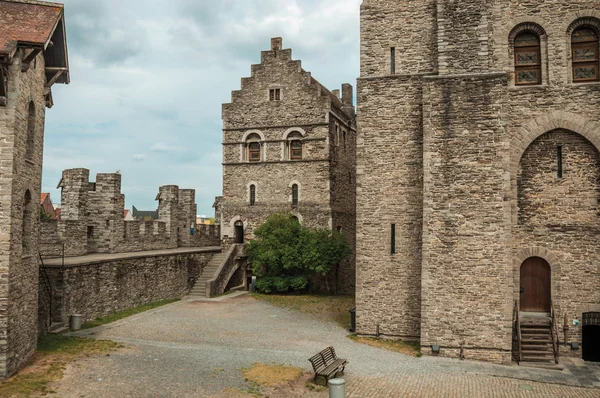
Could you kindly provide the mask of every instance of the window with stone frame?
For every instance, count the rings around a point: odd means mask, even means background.
[[[250,206],[254,206],[256,202],[256,187],[253,183],[249,188],[249,198]]]
[[[251,162],[260,162],[262,159],[262,154],[261,137],[257,134],[252,134],[246,139],[247,155],[247,160]]]
[[[293,207],[297,207],[299,202],[299,187],[297,184],[293,184],[292,187],[292,205]]]
[[[571,35],[572,56],[573,82],[579,83],[584,82],[592,82],[600,80],[600,56],[599,58],[600,46],[599,35],[593,28],[584,26],[575,30]]]
[[[26,159],[32,160],[33,159],[35,139],[35,128],[36,120],[35,109],[35,105],[33,101],[30,101],[28,111],[26,145],[25,155]]]
[[[297,132],[293,132],[288,135],[287,139],[288,151],[288,158],[292,160],[303,160],[303,140],[302,142],[303,137],[301,133]]]
[[[529,31],[525,31],[517,35],[514,41],[515,71],[515,85],[538,85],[542,83],[541,50],[541,45],[540,38],[536,33]]]
[[[281,99],[281,89],[277,88],[278,89],[270,89],[269,92],[269,97],[270,101],[280,101]]]

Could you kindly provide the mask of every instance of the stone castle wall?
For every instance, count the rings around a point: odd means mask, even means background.
[[[195,190],[181,190],[176,186],[162,186],[157,197],[159,201],[159,221],[127,221],[123,220],[124,204],[124,196],[121,192],[121,174],[99,174],[95,183],[90,183],[88,169],[72,169],[64,171],[60,186],[62,187],[61,204],[62,208],[61,221],[47,220],[42,221],[40,232],[40,250],[43,257],[71,256],[79,256],[91,253],[120,253],[190,247],[221,246],[219,226],[196,225]]]
[[[197,253],[178,253],[163,255],[146,255],[142,257],[93,262],[89,263],[83,261],[75,265],[45,267],[40,275],[39,290],[40,308],[52,307],[52,320],[49,319],[50,311],[40,311],[40,332],[47,329],[51,322],[62,322],[68,325],[70,314],[83,314],[83,320],[87,321],[143,305],[165,300],[182,298],[189,292],[215,252],[199,249]],[[47,280],[52,286],[51,291],[47,289]]]
[[[45,80],[43,55],[39,55],[28,70],[22,71],[21,59],[30,52],[20,49],[12,59],[8,67],[6,104],[0,108],[0,131],[3,138],[0,148],[2,162],[0,167],[3,177],[3,185],[0,195],[0,218],[2,226],[0,230],[0,261],[2,278],[0,284],[0,378],[8,377],[35,352],[37,338],[37,290],[38,268],[37,254],[38,250],[39,206],[43,152],[45,105],[46,107],[44,88]],[[27,144],[28,129],[33,130],[33,140],[30,152],[26,149]]]
[[[458,356],[462,345],[467,358],[510,362],[513,304],[519,297],[521,263],[534,255],[548,260],[552,269],[552,299],[560,319],[566,314],[569,323],[586,312],[600,309],[599,284],[597,275],[598,181],[597,151],[600,146],[600,83],[573,84],[572,80],[570,34],[580,21],[600,28],[600,10],[595,2],[532,2],[520,4],[436,1],[435,14],[431,14],[431,2],[364,1],[361,19],[361,77],[358,84],[357,315],[358,333],[373,334],[377,331],[390,336],[420,339],[425,354],[433,344],[442,346],[441,355]],[[541,40],[542,86],[515,86],[513,39],[519,28],[537,32]],[[422,40],[409,41],[414,27],[412,23],[394,25],[393,20],[407,14],[421,18],[425,34]],[[556,178],[557,145],[563,146],[565,177]],[[390,225],[395,223],[398,254],[390,254]],[[581,342],[581,328],[570,326],[568,340]],[[391,73],[389,48],[397,47],[396,74]],[[435,36],[436,49],[429,48],[430,38]],[[430,32],[430,15],[438,16]]]

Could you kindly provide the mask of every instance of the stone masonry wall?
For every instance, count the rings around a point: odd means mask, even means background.
[[[357,144],[357,309],[357,333],[373,335],[378,331],[384,335],[415,340],[420,336],[421,290],[422,175],[422,159],[421,78],[397,75],[389,78],[359,80],[358,95],[359,130]],[[396,252],[391,252],[391,227],[393,223],[396,228],[395,242]],[[390,102],[389,98],[398,99],[395,103]]]
[[[91,320],[139,306],[163,300],[181,298],[188,293],[214,253],[203,252],[184,254],[160,255],[79,264],[74,266],[58,267],[47,267],[44,271],[48,274],[52,287],[52,311],[53,321],[68,323],[71,314],[82,314],[85,320]],[[43,300],[49,297],[44,283],[39,283],[40,296]],[[40,325],[49,325],[47,311],[40,320]],[[39,305],[46,309],[49,305],[48,301]]]
[[[572,74],[570,36],[574,28],[583,24],[600,32],[600,10],[597,2],[585,0],[566,3],[558,1],[494,2],[395,2],[388,0],[365,0],[361,10],[361,75],[358,100],[359,118],[357,224],[357,312],[359,332],[369,334],[378,329],[384,334],[407,330],[414,321],[400,312],[399,307],[407,311],[411,302],[423,301],[413,329],[420,333],[424,353],[430,353],[430,344],[442,345],[442,355],[458,356],[462,344],[468,358],[507,362],[510,356],[512,304],[519,299],[520,266],[528,257],[537,256],[549,261],[552,269],[552,300],[561,318],[566,312],[569,325],[586,311],[600,311],[597,271],[597,175],[596,152],[600,145],[600,83],[574,84]],[[540,34],[542,84],[537,86],[515,86],[513,36],[521,28]],[[401,239],[404,266],[398,275],[390,274],[389,261],[374,248],[389,240],[386,217],[396,212],[404,216],[398,234],[412,237],[412,245]],[[398,164],[389,156],[389,179],[380,179],[376,166],[388,147],[386,132],[405,131],[417,136],[424,131],[424,149],[414,148],[409,134],[399,133],[395,156],[406,161]],[[424,158],[422,195],[416,183],[413,191],[391,192],[400,177],[419,171],[405,165]],[[565,178],[556,180],[556,145],[562,141],[565,159]],[[411,229],[419,217],[408,212],[424,211],[422,261],[418,250],[420,229]],[[396,72],[414,74],[390,77],[390,43],[396,43]],[[405,284],[411,273],[422,276],[422,292],[410,281],[399,296],[394,289]],[[568,340],[581,342],[581,328],[570,326]],[[418,18],[423,37],[414,40],[412,18]],[[425,88],[421,97],[419,77],[424,74]],[[380,191],[390,192],[389,199],[376,194]]]
[[[252,65],[251,77],[242,79],[241,90],[232,92],[232,102],[223,106],[223,197],[220,203],[221,229],[222,238],[230,240],[235,236],[235,222],[243,221],[245,239],[251,239],[255,228],[262,224],[270,214],[281,211],[292,212],[304,226],[316,228],[333,228],[339,226],[350,237],[354,235],[355,127],[352,86],[344,85],[341,92],[330,92],[302,69],[300,61],[293,60],[291,50],[282,48],[281,39],[272,39],[271,50],[261,52],[261,64]],[[350,259],[339,267],[338,274],[342,290],[351,291],[354,285],[354,260]],[[254,135],[260,138],[261,162],[249,162],[247,138]],[[290,160],[289,134],[299,135],[302,146],[302,160]],[[297,205],[292,204],[292,188],[295,183],[299,188],[299,200]],[[250,204],[250,185],[256,186],[256,204]],[[280,100],[270,100],[270,90],[280,90]],[[354,240],[349,238],[350,244],[354,246]]]
[[[426,347],[437,345],[442,347],[441,355],[446,355],[445,350],[457,350],[464,345],[466,358],[509,362],[512,343],[512,276],[510,272],[510,233],[511,207],[506,194],[510,188],[507,171],[510,158],[507,150],[508,138],[504,133],[505,116],[502,106],[506,96],[506,74],[488,75],[451,78],[426,78],[424,97],[424,191],[421,344]]]
[[[2,227],[0,233],[0,341],[0,378],[7,377],[18,369],[30,356],[35,350],[37,341],[38,257],[39,200],[41,188],[41,178],[43,151],[45,107],[44,85],[45,80],[43,55],[39,55],[27,71],[21,71],[21,59],[30,52],[19,50],[8,66],[8,89],[6,106],[0,107],[0,131],[3,138],[0,148],[2,159],[1,170],[3,177],[3,184],[0,197],[0,218]],[[26,150],[28,128],[32,129],[34,137],[30,152]],[[30,108],[33,115],[29,120]]]
[[[437,70],[437,34],[436,25],[437,1],[433,0],[416,0],[406,1],[384,0],[363,0],[361,8],[361,78],[386,76],[391,74],[391,47],[396,48],[395,67],[397,74],[411,74],[430,73]]]

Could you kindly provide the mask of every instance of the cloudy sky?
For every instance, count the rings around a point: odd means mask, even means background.
[[[71,85],[55,85],[53,91],[55,107],[47,112],[43,184],[43,192],[51,192],[53,201],[60,202],[60,191],[55,189],[63,169],[81,167],[90,169],[92,175],[120,170],[127,208],[155,209],[158,204],[154,200],[159,186],[172,184],[195,189],[199,214],[212,215],[213,198],[221,194],[221,104],[230,101],[232,90],[240,89],[240,78],[250,75],[250,65],[260,61],[260,51],[269,49],[271,37],[283,36],[284,48],[293,48],[293,58],[303,60],[303,67],[330,89],[339,88],[344,81],[354,84],[359,72],[359,7],[362,0],[64,0],[71,74]]]

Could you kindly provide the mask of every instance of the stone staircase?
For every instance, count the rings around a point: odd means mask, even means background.
[[[199,279],[196,282],[194,286],[190,291],[189,296],[194,297],[209,297],[207,282],[218,277],[217,273],[222,264],[227,258],[227,253],[223,252],[214,255],[209,262],[202,272]]]
[[[520,321],[521,335],[521,350],[522,360],[519,365],[525,366],[536,367],[559,370],[563,368],[556,364],[556,360],[554,354],[552,342],[551,321],[551,317],[531,317],[523,316]]]

